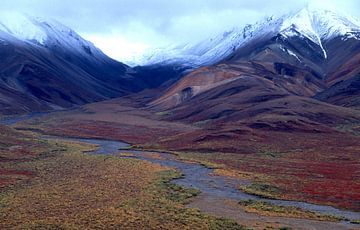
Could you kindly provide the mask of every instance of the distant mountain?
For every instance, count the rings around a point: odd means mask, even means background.
[[[360,73],[360,24],[358,20],[329,11],[310,8],[305,8],[299,12],[276,18],[272,17],[252,25],[234,29],[197,44],[190,44],[158,50],[145,58],[146,65],[133,68],[109,58],[91,43],[82,38],[73,30],[55,21],[24,16],[20,16],[15,20],[0,20],[0,113],[5,114],[22,113],[64,108],[126,95],[148,88],[159,88],[158,93],[162,95],[153,99],[149,105],[161,109],[173,109],[190,103],[196,97],[218,89],[233,92],[233,84],[240,84],[245,79],[244,85],[249,84],[249,76],[255,90],[250,94],[256,97],[259,95],[272,97],[272,93],[289,96],[304,97],[317,103],[321,101],[352,108],[360,108],[360,86],[358,80]],[[201,103],[212,104],[204,97]],[[193,108],[186,108],[189,112]]]
[[[9,114],[69,107],[86,103],[124,95],[133,92],[138,91],[147,86],[140,80],[131,75],[135,72],[129,67],[108,57],[90,42],[83,39],[73,30],[53,20],[45,20],[26,16],[20,15],[15,19],[0,21],[0,112]]]
[[[162,59],[158,65],[165,65],[169,63],[185,66],[196,69],[168,88],[164,93],[149,104],[154,110],[165,111],[169,120],[179,120],[192,123],[201,124],[206,123],[207,127],[217,127],[212,129],[215,133],[221,130],[218,125],[231,124],[245,125],[252,129],[269,129],[277,131],[308,131],[321,130],[326,131],[328,126],[336,124],[352,124],[360,121],[360,86],[359,82],[360,70],[359,64],[360,50],[360,23],[355,19],[343,17],[329,11],[305,8],[297,13],[277,18],[270,18],[266,21],[245,27],[241,30],[235,29],[216,38],[196,45],[179,50],[180,58]]]
[[[191,44],[178,45],[174,47],[168,47],[151,51],[138,61],[143,65],[166,64],[175,64],[197,67],[216,63],[232,55],[235,51],[252,43],[258,43],[276,36],[280,35],[284,38],[296,38],[307,40],[321,52],[321,56],[326,59],[329,56],[323,44],[337,37],[341,37],[342,40],[356,39],[360,40],[360,22],[350,16],[344,16],[331,11],[318,9],[307,7],[298,12],[289,14],[279,17],[269,17],[264,20],[254,24],[249,24],[242,28],[234,28],[215,37],[207,39],[197,44]],[[295,57],[292,50],[283,50],[287,52]]]
[[[8,35],[7,37],[10,41],[12,36],[14,39],[48,48],[56,51],[60,47],[64,50],[71,50],[79,55],[86,57],[90,55],[102,61],[104,54],[90,42],[85,40],[79,36],[76,32],[69,28],[54,20],[46,20],[24,15],[17,15],[16,20],[6,20],[0,22],[0,30]]]

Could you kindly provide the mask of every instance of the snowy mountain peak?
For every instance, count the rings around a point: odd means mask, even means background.
[[[9,36],[20,41],[42,46],[49,48],[60,47],[63,49],[68,49],[82,54],[83,55],[101,54],[103,53],[90,42],[84,39],[73,30],[54,20],[45,20],[41,18],[37,18],[22,14],[13,14],[11,15],[2,15],[0,18],[0,32],[5,33],[5,36]]]
[[[334,38],[339,36],[343,36],[343,39],[347,39],[351,37],[357,38],[356,34],[360,32],[360,23],[353,18],[349,16],[345,16],[338,14],[333,11],[327,10],[321,10],[314,8],[308,6],[297,13],[289,16],[288,17],[284,16],[284,20],[281,27],[280,31],[282,35],[287,36],[303,36],[309,39],[319,46],[322,50],[325,58],[327,58],[327,54],[325,49],[323,47],[323,42]]]
[[[281,27],[281,31],[285,34],[291,30],[295,30],[300,33],[313,39],[314,41],[319,40],[328,40],[333,38],[337,36],[341,36],[345,35],[349,33],[355,33],[360,31],[360,23],[356,20],[350,16],[345,16],[341,15],[329,10],[322,10],[306,7],[297,13],[292,15],[287,16],[283,16],[284,20]]]
[[[47,38],[47,34],[39,27],[35,24],[35,20],[31,18],[28,16],[21,14],[16,14],[14,15],[8,16],[4,16],[1,18],[0,25],[0,30],[6,33],[11,35],[16,38],[20,40],[35,41],[43,45]]]
[[[360,22],[350,16],[336,13],[330,10],[317,8],[312,6],[307,6],[299,11],[278,17],[272,16],[253,24],[249,24],[243,27],[236,27],[220,34],[219,35],[196,44],[179,45],[151,51],[139,59],[137,64],[146,65],[160,63],[181,63],[195,67],[205,65],[212,64],[225,58],[237,49],[255,40],[270,38],[279,34],[286,38],[297,36],[307,38],[316,44],[322,49],[324,58],[327,58],[327,53],[322,44],[328,40],[340,36],[344,40],[352,38],[360,40]]]

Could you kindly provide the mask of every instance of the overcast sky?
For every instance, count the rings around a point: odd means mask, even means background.
[[[309,3],[339,10],[360,18],[360,0],[354,0],[235,0],[1,0],[0,7],[0,13],[17,11],[29,14],[29,15],[55,19],[72,28],[82,36],[92,42],[110,56],[124,62],[134,55],[143,53],[145,49],[171,44],[196,40],[200,40],[233,27],[255,22],[266,16],[277,15],[301,9]]]

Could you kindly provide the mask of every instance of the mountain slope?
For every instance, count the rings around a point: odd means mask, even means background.
[[[360,39],[360,22],[353,18],[348,16],[343,16],[327,10],[320,10],[315,8],[307,7],[298,12],[289,14],[279,17],[270,17],[255,24],[249,24],[242,28],[234,28],[215,37],[203,41],[197,44],[190,44],[180,45],[163,49],[157,49],[144,56],[140,62],[143,64],[152,64],[161,63],[165,64],[174,63],[195,67],[213,64],[222,60],[231,55],[235,51],[254,42],[259,43],[267,40],[279,34],[286,38],[298,37],[305,39],[318,49],[320,50],[322,58],[327,58],[327,52],[324,46],[324,42],[340,36],[344,39]]]
[[[272,72],[259,63],[244,62],[242,63],[221,64],[214,66],[201,68],[183,78],[162,96],[150,104],[154,110],[167,111],[166,119],[175,120],[180,120],[191,123],[205,122],[209,126],[235,122],[240,126],[247,126],[253,129],[268,129],[281,131],[302,130],[328,130],[327,126],[344,123],[360,121],[360,114],[352,110],[324,103],[311,99],[309,95],[313,95],[323,87],[319,81],[307,81],[304,75],[309,74],[305,69],[301,73],[299,68],[295,76],[283,76],[274,71]]]
[[[338,127],[356,127],[360,122],[360,112],[354,109],[359,108],[359,67],[360,41],[355,26],[348,21],[341,17],[335,17],[333,13],[326,11],[321,14],[311,14],[307,9],[292,17],[268,20],[269,28],[277,28],[271,33],[251,34],[252,38],[234,50],[225,58],[212,65],[199,68],[188,74],[171,86],[160,96],[148,104],[150,108],[164,115],[163,120],[180,121],[202,127],[206,130],[193,135],[185,135],[174,140],[169,145],[176,143],[191,143],[192,148],[198,144],[215,148],[223,148],[225,143],[236,143],[239,139],[268,132],[290,133],[302,136],[306,133],[324,133],[338,135]],[[323,22],[324,14],[328,19],[328,23]],[[290,23],[290,27],[281,27]],[[319,24],[324,27],[321,30]]]
[[[360,50],[360,24],[354,19],[341,16],[330,11],[317,10],[306,8],[293,15],[288,15],[278,18],[271,18],[255,25],[245,27],[241,33],[237,30],[223,35],[222,39],[214,39],[219,46],[209,43],[208,47],[216,47],[209,50],[205,50],[205,42],[195,47],[202,47],[206,54],[198,57],[201,62],[208,53],[218,53],[222,51],[223,56],[213,55],[216,59],[207,59],[221,64],[210,67],[201,68],[188,75],[172,86],[160,97],[153,101],[150,105],[157,108],[170,109],[180,105],[199,94],[243,77],[263,78],[270,81],[269,87],[275,86],[291,95],[307,97],[312,97],[341,106],[356,107],[359,101],[357,79],[360,73],[358,66]],[[193,65],[192,55],[186,63]],[[346,103],[349,99],[353,102]],[[201,65],[205,63],[196,64]]]
[[[144,85],[141,80],[137,80],[129,73],[134,71],[125,65],[109,58],[91,43],[83,39],[72,30],[54,21],[49,22],[25,16],[21,16],[17,23],[2,21],[0,25],[0,53],[2,58],[0,64],[0,95],[1,113],[18,113],[67,107],[124,95],[142,89]]]

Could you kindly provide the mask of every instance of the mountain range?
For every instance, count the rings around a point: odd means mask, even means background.
[[[359,39],[360,23],[357,19],[347,15],[341,15],[332,11],[309,7],[307,7],[297,12],[288,14],[278,17],[268,17],[254,24],[248,24],[243,27],[237,27],[205,40],[198,43],[188,43],[177,45],[172,47],[158,48],[150,51],[138,59],[137,63],[144,65],[163,63],[165,64],[176,63],[196,67],[213,64],[227,58],[236,50],[252,43],[259,43],[270,39],[280,34],[284,38],[292,38],[297,37],[306,38],[316,49],[320,56],[327,59],[327,52],[324,48],[324,43],[337,37],[341,37],[345,40],[352,38]]]
[[[142,76],[134,77],[138,74],[141,75],[141,71],[136,72],[128,66],[112,59],[107,56],[90,42],[84,39],[71,29],[54,20],[46,20],[25,15],[17,15],[15,20],[4,20],[0,22],[0,103],[1,107],[0,112],[4,114],[25,113],[67,108],[88,103],[126,95],[130,93],[137,92],[145,88],[159,85],[155,81],[148,83],[142,80]]]
[[[149,63],[160,66],[171,64],[176,64],[196,70],[185,76],[171,87],[162,96],[151,103],[154,106],[167,109],[175,107],[200,95],[220,88],[229,87],[225,92],[231,92],[232,96],[239,93],[248,96],[252,93],[256,97],[272,98],[269,93],[277,95],[274,99],[288,95],[308,98],[317,102],[322,101],[342,106],[356,108],[360,107],[359,92],[359,66],[355,63],[359,63],[360,39],[360,24],[354,19],[349,19],[329,11],[311,10],[306,8],[293,15],[288,15],[278,18],[271,18],[253,25],[249,25],[242,29],[236,29],[195,45],[188,46],[175,50],[162,52],[173,56],[165,58],[157,53],[152,56]],[[233,85],[238,85],[237,90],[233,89]],[[260,89],[255,90],[253,85]],[[251,86],[246,85],[251,82]]]
[[[282,199],[324,204],[360,211],[359,195],[360,107],[360,22],[352,17],[326,10],[308,7],[296,12],[277,17],[270,17],[256,23],[224,31],[217,36],[202,41],[153,50],[138,59],[139,66],[131,67],[110,58],[88,41],[71,29],[56,21],[24,16],[15,21],[0,20],[0,123],[11,125],[11,129],[0,124],[0,130],[5,130],[5,137],[19,135],[6,130],[14,129],[58,136],[119,140],[129,143],[137,149],[157,150],[153,157],[158,159],[157,151],[173,152],[183,159],[219,166],[215,173],[251,181],[250,192],[272,197],[273,192]],[[5,141],[3,162],[10,162],[11,148],[22,153],[22,148],[8,147]],[[33,113],[51,111],[51,113]]]
[[[0,64],[0,95],[1,113],[7,114],[60,109],[135,93],[148,88],[160,88],[162,93],[148,101],[147,107],[159,110],[172,110],[172,119],[213,120],[239,113],[241,117],[266,113],[274,106],[279,109],[280,100],[289,110],[289,105],[307,104],[329,111],[326,107],[332,108],[330,104],[337,105],[336,110],[344,109],[344,114],[336,115],[341,120],[348,116],[345,107],[360,108],[359,78],[360,40],[360,23],[356,19],[325,10],[305,8],[300,11],[279,17],[269,17],[262,21],[239,28],[235,28],[196,44],[188,44],[155,51],[138,60],[146,65],[133,68],[108,57],[91,43],[80,37],[76,32],[56,21],[23,16],[15,22],[3,20],[0,24],[0,51],[2,58]],[[192,106],[193,102],[204,106],[204,108],[196,107]],[[256,108],[259,103],[265,108]],[[311,122],[316,120],[312,114]],[[296,113],[296,117],[303,114]]]

